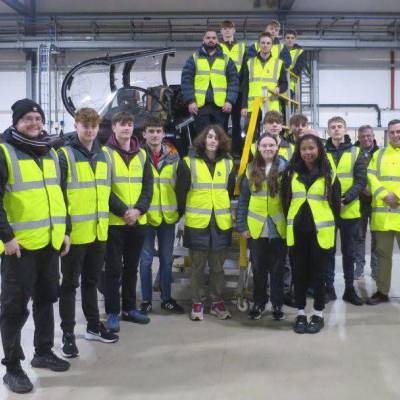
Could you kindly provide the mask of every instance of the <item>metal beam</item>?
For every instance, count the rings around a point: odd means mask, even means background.
[[[0,0],[4,3],[9,7],[11,8],[19,14],[24,15],[26,15],[30,14],[30,7],[28,7],[24,4],[22,3],[18,0]]]
[[[200,41],[173,41],[169,40],[163,41],[142,41],[122,40],[118,41],[114,40],[67,40],[51,42],[57,47],[61,49],[105,49],[109,50],[122,49],[144,49],[153,48],[172,47],[180,49],[193,49],[199,46]],[[370,41],[348,40],[302,40],[301,45],[307,50],[330,49],[351,49],[355,48],[360,49],[394,49],[399,47],[400,43],[396,41]],[[0,42],[0,49],[36,49],[39,45],[48,42],[45,40],[28,40],[8,42]],[[253,43],[249,39],[248,44]]]

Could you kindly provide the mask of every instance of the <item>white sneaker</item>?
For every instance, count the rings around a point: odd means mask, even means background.
[[[191,314],[190,315],[190,319],[193,321],[202,321],[204,318],[204,304],[202,303],[193,303],[192,306]]]
[[[212,305],[210,313],[213,315],[214,315],[219,319],[223,320],[231,318],[231,315],[229,311],[227,310],[226,310],[224,301],[220,300],[222,301],[217,302],[213,302]]]

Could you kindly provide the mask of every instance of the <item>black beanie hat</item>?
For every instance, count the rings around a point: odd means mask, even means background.
[[[11,107],[12,111],[13,111],[12,120],[14,126],[16,125],[19,120],[20,119],[26,114],[30,112],[36,112],[40,114],[44,124],[45,120],[45,116],[43,111],[39,104],[27,98],[16,101]]]

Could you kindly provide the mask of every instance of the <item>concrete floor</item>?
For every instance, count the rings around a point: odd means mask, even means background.
[[[32,369],[29,364],[33,350],[32,344],[33,326],[31,317],[23,330],[23,341],[27,359],[23,364],[35,386],[34,393],[24,395],[24,399],[57,400],[91,400],[129,399],[150,400],[223,400],[264,399],[284,400],[383,399],[400,399],[400,254],[395,254],[391,303],[373,307],[369,306],[355,307],[338,300],[327,307],[325,315],[326,327],[319,335],[295,335],[291,329],[296,310],[286,308],[287,320],[274,323],[269,312],[261,321],[249,321],[246,315],[234,310],[232,320],[220,321],[208,314],[203,322],[191,322],[187,315],[177,316],[163,314],[156,300],[151,324],[144,326],[121,322],[120,343],[109,345],[84,341],[82,336],[84,329],[82,312],[78,306],[77,344],[80,350],[80,357],[71,361],[71,369],[64,374]],[[368,276],[357,284],[363,295],[372,294],[375,289],[373,280]],[[16,399],[22,396],[11,394],[0,384],[0,399]],[[336,285],[338,297],[343,293],[343,278],[338,272]],[[61,334],[57,314],[56,351],[60,349]],[[184,288],[174,287],[178,298],[187,297]]]

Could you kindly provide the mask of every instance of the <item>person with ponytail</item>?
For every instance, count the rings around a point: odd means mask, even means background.
[[[258,138],[254,159],[247,169],[246,173],[241,180],[238,213],[237,229],[246,239],[250,239],[250,245],[254,284],[254,304],[250,310],[249,319],[260,319],[268,302],[267,290],[268,274],[270,274],[272,312],[274,320],[281,320],[285,317],[282,310],[283,300],[283,269],[286,252],[286,247],[284,239],[286,235],[286,224],[282,209],[281,200],[279,195],[280,175],[286,167],[286,161],[278,155],[278,145],[276,137],[269,134],[265,134]]]
[[[317,333],[324,327],[323,310],[325,305],[324,292],[324,270],[329,258],[330,251],[334,246],[336,221],[340,213],[340,184],[329,164],[322,141],[314,135],[307,134],[299,139],[293,157],[283,175],[281,191],[282,204],[287,220],[287,243],[294,262],[293,279],[296,305],[298,309],[298,313],[294,326],[294,331],[299,334],[306,333]],[[305,312],[307,290],[310,286],[314,291],[314,308],[309,322]]]

